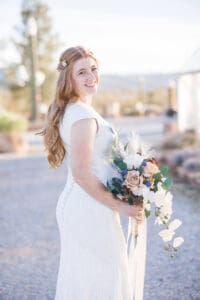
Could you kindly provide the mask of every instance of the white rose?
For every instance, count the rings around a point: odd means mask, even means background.
[[[145,201],[148,201],[149,199],[149,189],[145,184],[143,187],[143,193],[142,194]]]
[[[162,238],[164,242],[166,242],[170,241],[175,233],[167,229],[163,230],[159,232],[159,236],[161,236],[161,238]]]
[[[171,222],[170,223],[168,226],[169,230],[174,231],[183,223],[178,219],[176,219]]]
[[[166,192],[162,189],[160,190],[158,190],[154,195],[154,200],[155,204],[157,207],[161,207],[163,205],[165,198]]]
[[[173,247],[176,248],[180,246],[184,241],[185,240],[181,237],[178,237],[174,239],[173,243]]]
[[[127,164],[127,168],[130,169],[132,169],[134,165],[133,163],[134,161],[134,155],[129,155],[125,157],[123,161]]]
[[[173,197],[171,193],[169,192],[168,191],[163,200],[162,206],[160,210],[161,214],[164,215],[171,215],[172,213],[172,199]]]
[[[131,190],[134,195],[138,196],[142,196],[143,188],[143,186],[134,186],[136,187],[132,187]]]
[[[154,202],[155,194],[156,193],[150,190],[149,189],[146,185],[143,185],[142,195],[144,199],[144,201],[147,201],[145,202],[150,201],[152,203]]]
[[[165,196],[165,201],[167,201],[171,202],[173,198],[173,197],[172,193],[168,192],[167,192]]]
[[[171,216],[172,215],[165,215],[165,219],[164,217],[165,224],[166,223],[170,220]]]
[[[133,166],[134,164],[135,168],[139,168],[142,163],[144,159],[144,157],[142,155],[136,154],[134,156]]]
[[[155,195],[155,192],[151,191],[149,191],[149,196],[148,194],[149,200],[152,204],[155,200],[155,196],[154,198]]]
[[[170,217],[173,211],[172,210],[172,203],[166,203],[161,207],[160,211],[161,215],[165,216],[170,215]]]
[[[158,215],[158,217],[156,217],[154,224],[158,224],[159,225],[163,224],[161,219]]]
[[[139,168],[142,163],[144,159],[144,157],[138,154],[130,154],[126,156],[123,160],[127,165],[128,169],[132,169],[133,167],[135,168]]]

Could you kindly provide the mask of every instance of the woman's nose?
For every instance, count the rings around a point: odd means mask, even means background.
[[[88,81],[92,81],[96,80],[96,78],[94,74],[92,73],[94,72],[89,72],[87,78]]]

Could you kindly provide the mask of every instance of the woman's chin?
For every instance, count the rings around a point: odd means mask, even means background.
[[[93,88],[87,88],[86,93],[87,94],[91,96],[92,95],[96,94],[97,90],[97,88],[95,87]]]

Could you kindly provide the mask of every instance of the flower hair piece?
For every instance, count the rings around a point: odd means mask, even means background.
[[[89,53],[93,55],[95,54],[89,49],[88,48]]]
[[[62,59],[61,64],[64,68],[68,65],[68,62],[65,60],[63,60]]]

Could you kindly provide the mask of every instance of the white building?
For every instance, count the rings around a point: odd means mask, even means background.
[[[197,72],[190,72],[180,75],[177,82],[177,89],[178,111],[178,126],[180,131],[184,131],[188,129],[194,129],[198,132],[200,133],[200,71],[195,71]]]
[[[200,48],[190,59],[186,64],[183,71],[179,76],[177,82],[177,97],[178,119],[178,128],[181,132],[189,129],[193,129],[200,134]]]

